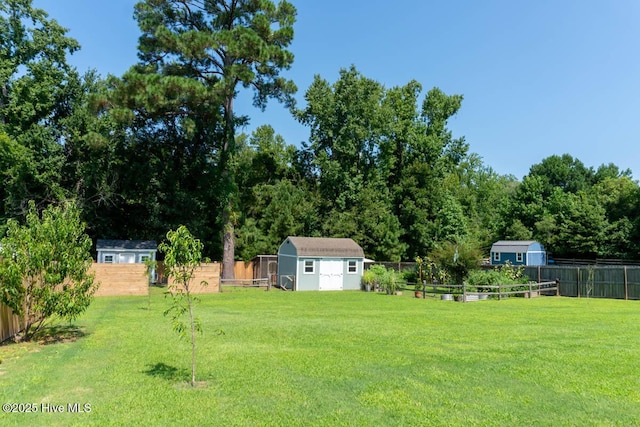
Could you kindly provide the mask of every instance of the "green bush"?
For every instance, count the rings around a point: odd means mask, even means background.
[[[386,291],[386,293],[390,295],[395,293],[399,289],[400,281],[399,273],[392,269],[387,269],[384,274],[381,278],[381,283],[382,289]]]
[[[375,287],[383,290],[388,294],[392,294],[397,291],[401,282],[401,278],[399,273],[392,269],[388,269],[383,265],[372,265],[363,275],[362,283],[366,285],[366,282],[373,283]]]
[[[55,317],[72,321],[86,311],[99,284],[93,282],[94,277],[90,270],[92,262],[90,251],[92,242],[85,232],[85,225],[80,218],[80,210],[74,201],[66,201],[57,206],[51,205],[39,213],[34,201],[30,201],[24,224],[14,219],[8,219],[6,233],[0,243],[0,302],[8,306],[19,318],[23,329],[21,339],[28,341],[41,329],[47,321]]]
[[[368,285],[371,289],[375,289],[377,276],[376,277],[375,271],[370,270],[366,270],[363,274],[361,281],[364,290],[367,290],[366,289]]]
[[[508,263],[507,264],[496,267],[490,270],[475,270],[470,272],[467,278],[468,290],[476,290],[480,292],[496,292],[495,288],[489,286],[524,284],[528,281],[528,277],[524,273],[524,267],[515,267]]]
[[[481,258],[481,254],[478,248],[474,244],[466,242],[454,243],[456,242],[444,242],[431,252],[430,257],[437,267],[441,284],[450,279],[457,285],[462,284],[464,280],[468,277],[470,273],[478,269]]]

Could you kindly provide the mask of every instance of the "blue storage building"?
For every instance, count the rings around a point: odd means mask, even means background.
[[[547,264],[547,254],[542,244],[536,241],[503,240],[493,243],[491,250],[491,265],[504,265],[508,260],[511,265],[535,266]]]

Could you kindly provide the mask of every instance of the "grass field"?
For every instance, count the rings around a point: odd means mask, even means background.
[[[198,387],[190,388],[190,346],[171,331],[171,322],[162,314],[168,303],[157,288],[150,297],[104,297],[95,299],[88,312],[71,328],[64,324],[58,330],[58,342],[0,345],[0,402],[27,404],[17,409],[36,409],[37,413],[0,413],[0,425],[196,425],[251,426],[535,425],[640,425],[640,303],[631,301],[558,298],[554,297],[461,303],[358,292],[310,293],[249,290],[202,296],[197,311],[206,333],[198,338]],[[214,334],[219,327],[225,334]]]

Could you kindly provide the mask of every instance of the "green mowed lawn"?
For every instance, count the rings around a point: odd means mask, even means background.
[[[197,311],[205,331],[198,339],[197,388],[190,387],[190,344],[179,340],[162,311],[169,305],[159,289],[152,289],[152,297],[97,297],[86,314],[75,323],[80,330],[63,328],[58,337],[64,340],[45,344],[15,344],[0,346],[0,400],[4,403],[20,403],[37,413],[0,413],[0,425],[165,425],[284,426],[491,425],[640,425],[640,303],[631,301],[574,299],[550,297],[462,303],[357,292],[321,292],[241,291],[202,296]]]

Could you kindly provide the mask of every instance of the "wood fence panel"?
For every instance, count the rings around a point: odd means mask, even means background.
[[[249,280],[253,279],[253,264],[251,261],[247,262],[241,261],[236,261],[234,267],[234,275],[235,279],[240,280]]]
[[[95,275],[95,281],[100,282],[100,285],[94,296],[115,296],[136,295],[147,296],[149,291],[149,282],[145,264],[122,264],[94,263],[91,268]]]
[[[628,291],[628,299],[640,299],[640,267],[627,267],[626,272]]]
[[[525,267],[525,273],[530,280],[538,281],[560,280],[560,295],[572,297],[589,297],[623,299],[640,299],[640,267],[636,266],[611,265],[603,266],[592,265],[590,266],[585,265],[581,266],[553,266]]]
[[[20,323],[18,316],[14,315],[11,309],[7,306],[3,304],[0,304],[0,343],[12,337],[17,334],[21,330]]]
[[[216,263],[206,263],[201,265],[195,272],[190,284],[190,289],[193,294],[207,293],[214,293],[219,292],[220,276],[220,263],[214,262]],[[169,285],[172,285],[174,281],[171,277],[169,280]],[[201,285],[202,281],[208,282],[207,286]]]

